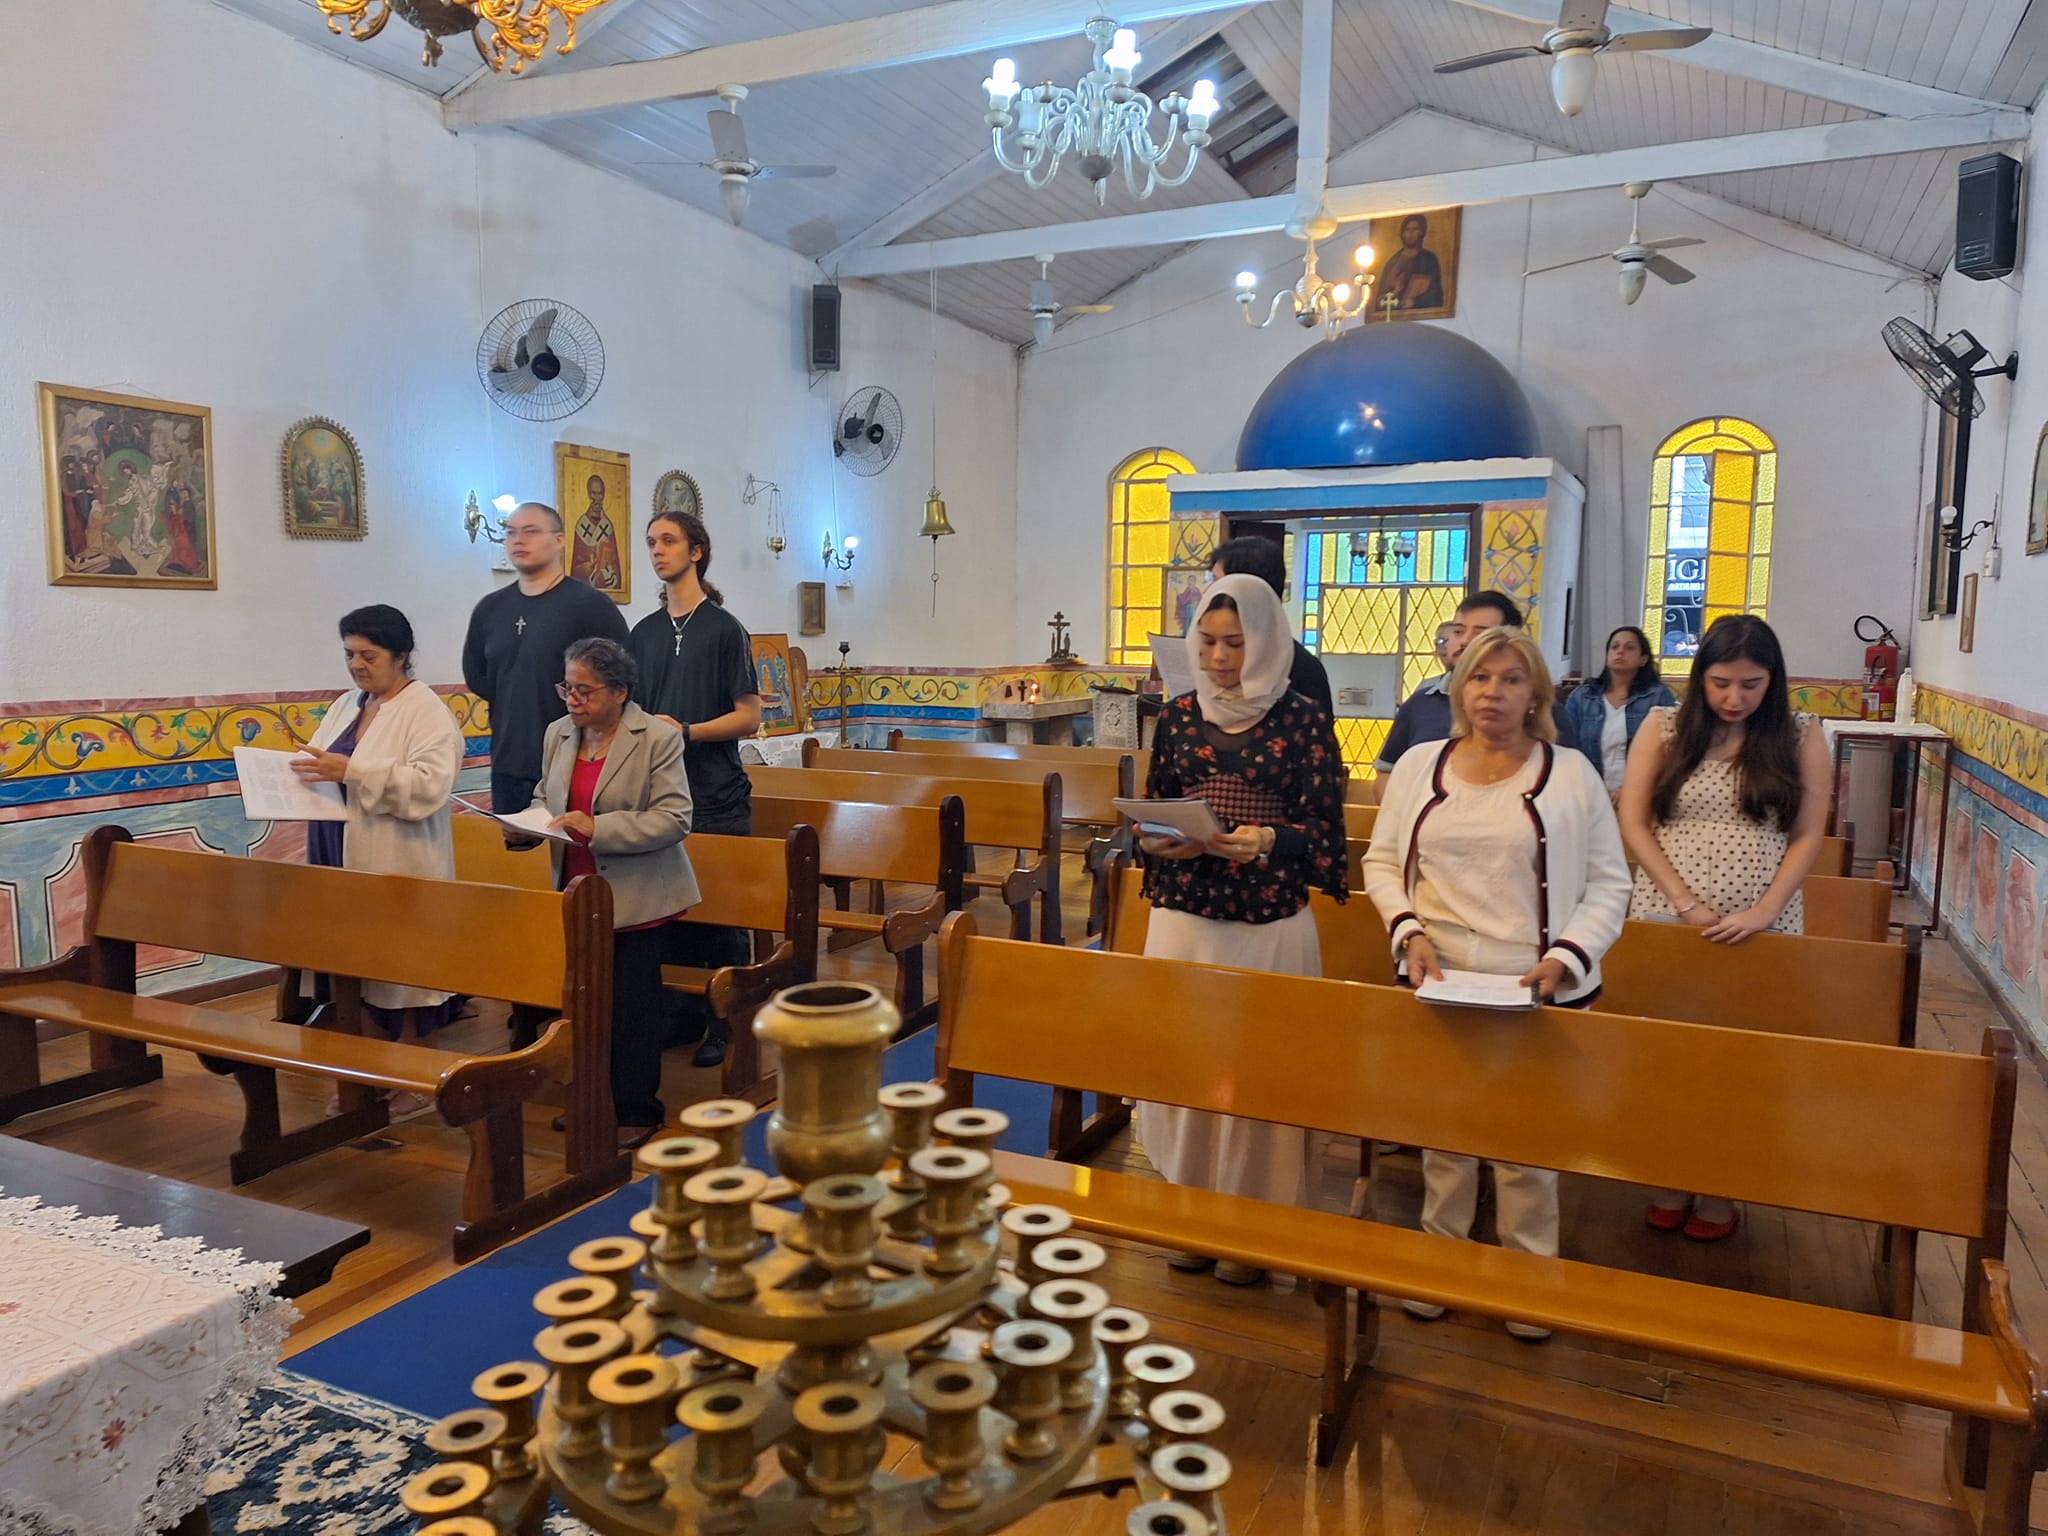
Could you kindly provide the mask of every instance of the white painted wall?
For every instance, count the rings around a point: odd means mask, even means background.
[[[2021,356],[2017,381],[1984,380],[1985,412],[1974,422],[1964,515],[1971,526],[1996,514],[1996,537],[2003,551],[2002,574],[1995,580],[1983,573],[1982,557],[1994,534],[1987,529],[1963,553],[1963,572],[1980,572],[1974,648],[1968,655],[1958,651],[1960,616],[1925,619],[1916,625],[1911,659],[1917,680],[2040,712],[2048,710],[2048,677],[2042,666],[2043,643],[2048,641],[2048,554],[2025,555],[2029,500],[2036,444],[2048,410],[2048,286],[2038,280],[2028,292],[2024,265],[2005,279],[1977,281],[1949,271],[1939,284],[1936,337],[1967,328],[2001,360],[2015,347]],[[2021,261],[2048,246],[2048,200],[2033,194],[2031,179],[2048,132],[2038,121],[2028,146]],[[1936,417],[1929,409],[1926,484],[1932,494]]]
[[[843,373],[811,385],[802,366],[802,304],[814,271],[786,250],[516,137],[445,133],[435,101],[200,0],[79,0],[11,17],[8,89],[0,94],[0,209],[0,490],[14,555],[0,564],[0,701],[343,687],[332,622],[351,605],[388,600],[414,620],[423,677],[455,681],[467,610],[492,584],[490,553],[465,542],[459,515],[469,490],[552,500],[552,443],[559,438],[630,452],[636,516],[662,470],[684,467],[702,484],[715,551],[713,578],[751,629],[797,632],[797,582],[816,578],[836,480],[839,530],[862,540],[852,593],[830,592],[831,633],[801,641],[820,665],[850,638],[855,662],[987,664],[1009,659],[1017,369],[1008,346],[941,321],[940,474],[958,536],[944,543],[938,615],[930,614],[929,548],[915,538],[930,477],[930,332],[923,311],[868,289],[846,291]],[[211,406],[221,588],[212,594],[47,586],[34,384],[41,379]],[[488,404],[473,371],[480,327],[506,302],[556,296],[588,313],[606,341],[609,369],[593,403],[561,424],[525,425]],[[365,455],[369,538],[358,543],[288,541],[282,530],[277,454],[286,427],[316,412],[351,428]],[[893,387],[908,417],[905,453],[885,475],[863,482],[831,468],[827,432],[840,397],[861,381]],[[762,545],[764,508],[739,504],[748,472],[781,483],[790,548],[777,562]],[[651,611],[658,589],[641,563],[629,619]]]
[[[1588,427],[1622,425],[1629,612],[1587,615],[1595,646],[1612,624],[1639,621],[1651,456],[1668,432],[1705,414],[1741,414],[1770,430],[1781,445],[1779,555],[1771,613],[1796,674],[1845,675],[1861,664],[1853,617],[1867,610],[1906,623],[1920,453],[1920,396],[1886,359],[1876,334],[1893,313],[1925,318],[1930,294],[1923,278],[1778,222],[1675,187],[1646,200],[1643,235],[1699,235],[1712,243],[1681,253],[1700,280],[1680,289],[1656,283],[1635,307],[1621,305],[1609,262],[1524,280],[1523,270],[1620,245],[1628,234],[1628,203],[1616,190],[1465,209],[1455,329],[1497,355],[1520,379],[1540,420],[1542,451],[1582,474]],[[1198,245],[1117,294],[1115,313],[1063,326],[1048,349],[1026,354],[1020,395],[1017,641],[1029,651],[1055,607],[1079,617],[1076,647],[1089,658],[1103,654],[1105,477],[1129,451],[1163,445],[1187,454],[1201,471],[1231,470],[1239,428],[1260,392],[1291,358],[1321,337],[1282,320],[1263,333],[1246,328],[1228,294],[1238,268],[1262,270],[1267,295],[1299,277],[1299,243],[1275,236]],[[1506,161],[1538,152],[1523,140],[1431,113],[1413,113],[1333,165],[1333,184]],[[1345,253],[1364,235],[1353,225],[1332,246]]]

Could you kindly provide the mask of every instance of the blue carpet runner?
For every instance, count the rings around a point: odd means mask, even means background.
[[[475,1405],[469,1385],[480,1372],[507,1361],[530,1359],[541,1321],[531,1308],[534,1295],[546,1285],[571,1276],[566,1255],[585,1240],[630,1234],[629,1218],[648,1203],[646,1182],[639,1180],[525,1240],[510,1245],[290,1359],[290,1369],[347,1391],[401,1407],[431,1419]],[[976,1080],[975,1104],[1007,1113],[1012,1123],[999,1144],[1007,1151],[1043,1155],[1053,1093],[1044,1085],[984,1077]],[[888,1048],[882,1082],[924,1081],[932,1075],[936,1031],[928,1030]],[[767,1168],[765,1111],[748,1127],[747,1156],[750,1165]]]

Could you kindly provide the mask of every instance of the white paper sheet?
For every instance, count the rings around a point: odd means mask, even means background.
[[[1538,1006],[1530,987],[1520,984],[1515,977],[1446,969],[1441,980],[1426,980],[1417,989],[1416,994],[1422,1001],[1450,1005],[1512,1010],[1529,1010]]]
[[[530,806],[512,814],[502,815],[487,810],[456,795],[451,802],[457,811],[483,816],[520,835],[566,844],[573,841],[567,833],[550,827],[553,818],[543,806]]]
[[[1113,798],[1112,805],[1136,823],[1140,831],[1152,835],[1175,835],[1191,841],[1206,843],[1224,830],[1205,801],[1191,799],[1135,799]]]
[[[346,821],[348,812],[338,786],[327,782],[308,783],[298,778],[289,765],[301,753],[236,745],[233,755],[246,818],[252,821]]]
[[[1194,691],[1196,686],[1196,672],[1187,655],[1187,643],[1184,637],[1155,634],[1149,636],[1153,660],[1162,680],[1164,698],[1173,699]]]

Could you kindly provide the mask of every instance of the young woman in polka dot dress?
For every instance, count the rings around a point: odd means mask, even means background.
[[[1734,615],[1715,621],[1699,647],[1683,704],[1656,712],[1631,747],[1618,811],[1626,846],[1638,865],[1629,914],[1632,919],[1687,923],[1713,943],[1740,944],[1758,932],[1803,932],[1802,885],[1821,849],[1829,797],[1829,770],[1825,743],[1811,716],[1792,712],[1781,646],[1766,622],[1751,615]],[[1718,1241],[1734,1232],[1740,1213],[1724,1198],[1666,1191],[1645,1212],[1648,1225],[1702,1241]]]

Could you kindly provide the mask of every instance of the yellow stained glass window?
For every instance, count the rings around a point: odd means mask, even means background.
[[[1354,719],[1348,718],[1335,721],[1340,752],[1352,777],[1368,777],[1391,728],[1391,719]]]
[[[1148,634],[1160,628],[1166,569],[1177,564],[1198,565],[1214,547],[1219,521],[1210,514],[1173,520],[1166,478],[1195,472],[1191,461],[1167,449],[1150,449],[1132,455],[1116,468],[1109,480],[1107,546],[1107,662],[1118,665],[1147,665],[1150,660]]]
[[[1340,587],[1327,590],[1318,648],[1321,654],[1390,654],[1399,650],[1400,591],[1393,588]]]
[[[1690,657],[1714,619],[1736,613],[1766,614],[1769,590],[1768,558],[1774,543],[1776,502],[1776,443],[1754,423],[1734,417],[1709,417],[1690,422],[1664,439],[1652,464],[1643,625],[1657,656]]]

